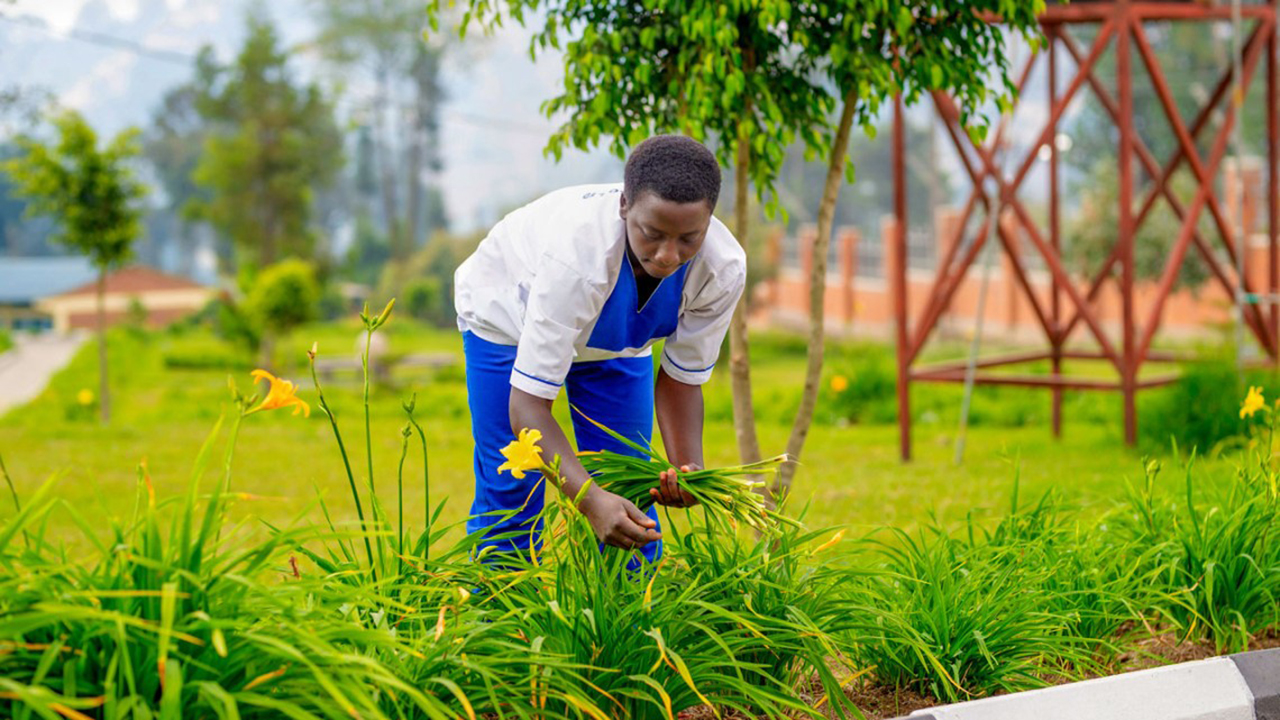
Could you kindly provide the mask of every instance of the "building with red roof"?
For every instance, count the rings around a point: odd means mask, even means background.
[[[136,302],[146,312],[146,325],[153,327],[160,327],[181,319],[199,310],[218,295],[219,290],[180,276],[168,274],[144,265],[132,265],[107,274],[104,295],[105,315],[108,326],[121,323],[130,316],[130,308]],[[41,298],[36,303],[36,308],[50,317],[54,331],[65,332],[75,329],[92,329],[96,327],[98,283],[94,280],[57,294]]]

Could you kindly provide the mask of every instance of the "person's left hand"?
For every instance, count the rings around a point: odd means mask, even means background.
[[[661,472],[659,476],[659,487],[650,490],[651,497],[659,504],[671,507],[682,508],[697,505],[697,500],[688,492],[680,488],[677,481],[678,475],[676,470],[672,468]],[[696,464],[686,464],[681,466],[680,472],[687,473],[702,469]]]

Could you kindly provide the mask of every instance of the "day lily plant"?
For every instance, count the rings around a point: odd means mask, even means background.
[[[779,522],[795,523],[783,515],[769,509],[759,491],[765,484],[761,477],[775,472],[788,456],[780,455],[759,462],[729,467],[677,472],[677,484],[705,507],[709,521],[730,524],[742,523],[762,533],[774,531]],[[639,453],[640,457],[609,451],[579,452],[578,457],[597,485],[630,501],[644,511],[655,503],[650,491],[660,486],[660,473],[673,467],[657,450],[634,442],[573,408],[580,415],[616,440]],[[558,477],[558,457],[549,466],[541,459],[540,430],[525,428],[520,431],[517,438],[501,450],[506,460],[497,471],[510,471],[516,478],[523,478],[526,471],[537,470],[552,478]]]

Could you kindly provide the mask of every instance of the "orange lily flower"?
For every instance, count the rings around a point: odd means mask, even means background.
[[[300,410],[305,416],[309,418],[310,408],[308,404],[296,396],[297,386],[290,381],[277,378],[267,371],[260,369],[255,369],[250,375],[257,381],[267,380],[270,384],[268,393],[264,400],[256,407],[245,414],[251,414],[259,411],[277,409],[290,406],[294,407],[293,415],[297,415]]]

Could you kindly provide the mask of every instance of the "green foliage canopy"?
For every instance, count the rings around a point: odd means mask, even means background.
[[[768,191],[792,141],[799,138],[816,153],[825,149],[822,131],[835,107],[832,96],[821,87],[812,56],[800,53],[791,17],[794,3],[775,0],[752,2],[646,2],[641,9],[625,2],[578,3],[571,0],[472,0],[462,22],[464,32],[472,21],[487,29],[501,25],[507,16],[521,23],[536,17],[544,21],[531,40],[531,57],[551,48],[564,51],[563,92],[542,105],[548,117],[566,113],[566,122],[551,136],[546,149],[558,159],[566,147],[590,148],[609,136],[609,147],[621,157],[629,146],[657,132],[682,132],[700,140],[719,139],[716,151],[723,165],[733,165],[739,136],[750,144],[749,178],[762,194]]]
[[[268,265],[285,256],[312,257],[315,241],[311,226],[314,189],[330,185],[342,164],[342,137],[334,119],[332,106],[316,85],[295,86],[274,28],[262,19],[250,15],[248,38],[235,63],[221,67],[207,47],[197,59],[196,107],[212,128],[193,178],[198,186],[208,192],[208,197],[193,197],[185,210],[186,216],[206,220],[240,251],[240,259],[259,266]]]
[[[308,262],[297,259],[288,259],[264,269],[258,276],[246,299],[246,310],[270,332],[283,335],[296,327],[317,317],[321,293],[314,267]]]
[[[54,240],[87,256],[101,272],[116,266],[130,258],[133,243],[139,233],[139,202],[147,189],[133,177],[129,164],[139,153],[136,129],[125,130],[100,150],[96,132],[78,113],[67,111],[51,119],[59,137],[56,143],[46,144],[26,136],[17,139],[21,154],[3,164],[18,194],[28,199],[27,215],[51,215],[59,220]]]
[[[568,118],[549,140],[546,150],[558,157],[566,147],[589,148],[607,136],[610,149],[622,156],[627,147],[656,132],[680,131],[703,140],[717,139],[717,152],[724,165],[734,164],[737,137],[750,144],[749,176],[762,196],[769,196],[789,145],[798,137],[811,156],[825,156],[834,138],[837,98],[855,98],[854,122],[871,134],[883,102],[901,91],[909,104],[923,92],[942,90],[955,97],[964,119],[980,137],[987,126],[981,111],[992,101],[1006,107],[1015,88],[1008,76],[1007,38],[1012,33],[1038,43],[1037,14],[1045,8],[1042,0],[929,1],[847,0],[814,3],[783,0],[648,0],[639,7],[629,2],[580,3],[573,0],[471,0],[463,20],[463,32],[473,23],[488,31],[507,20],[541,22],[530,43],[531,57],[552,48],[564,52],[563,92],[543,104],[548,117],[564,113]],[[995,15],[1004,21],[999,25],[987,21]]]

